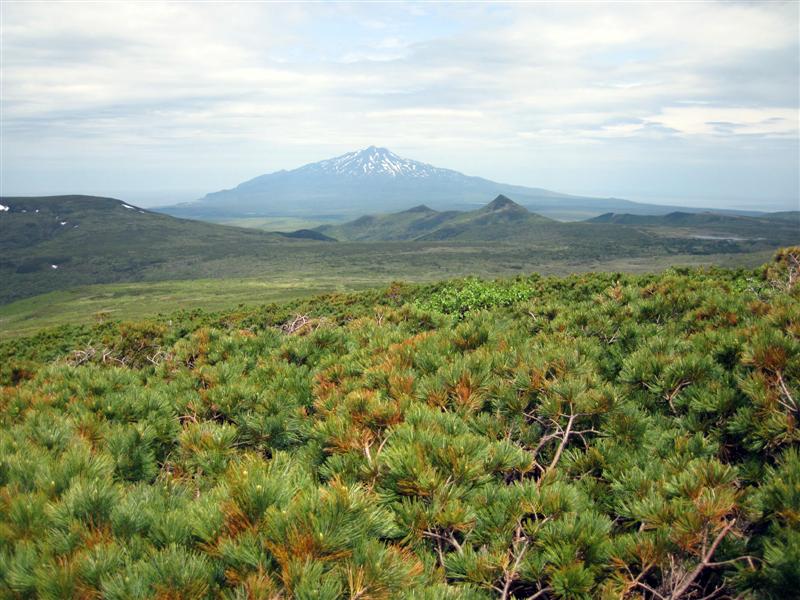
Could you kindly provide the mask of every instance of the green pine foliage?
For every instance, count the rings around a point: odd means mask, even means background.
[[[0,598],[212,599],[610,599],[791,598],[800,588],[800,290],[796,284],[799,249],[787,249],[761,271],[673,269],[659,275],[602,274],[489,282],[472,279],[425,286],[395,285],[381,292],[340,295],[215,315],[183,313],[167,320],[66,329],[2,345],[0,404]]]

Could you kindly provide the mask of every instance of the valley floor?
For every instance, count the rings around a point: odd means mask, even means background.
[[[672,265],[739,267],[753,267],[767,261],[773,252],[768,251],[734,254],[682,255],[605,260],[552,260],[536,261],[535,257],[513,256],[513,250],[464,245],[451,247],[445,259],[435,257],[443,252],[441,245],[430,245],[430,252],[421,251],[413,260],[402,261],[409,244],[374,244],[373,251],[359,253],[359,262],[338,260],[327,266],[314,261],[295,261],[291,268],[279,268],[256,277],[218,278],[213,275],[225,270],[209,268],[206,278],[89,285],[43,294],[0,306],[0,339],[32,334],[43,328],[67,324],[86,324],[108,319],[139,319],[182,309],[216,311],[307,297],[317,294],[356,290],[385,285],[394,280],[426,282],[452,277],[476,276],[489,278],[538,272],[546,276],[597,271],[613,271],[633,273],[660,271]],[[341,244],[330,249],[337,250],[342,246],[365,246],[352,244]]]

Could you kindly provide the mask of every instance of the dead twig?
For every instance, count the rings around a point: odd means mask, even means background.
[[[735,518],[726,524],[714,540],[711,545],[701,558],[701,562],[689,573],[681,580],[670,596],[670,600],[678,600],[691,586],[704,569],[712,565],[712,557],[718,546],[736,523]]]
[[[286,334],[290,335],[296,332],[301,329],[308,324],[310,320],[307,315],[297,315],[290,321],[281,326],[281,330]]]

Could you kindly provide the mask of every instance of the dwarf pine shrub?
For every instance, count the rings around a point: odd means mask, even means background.
[[[795,598],[800,585],[800,301],[794,248],[761,270],[671,269],[660,275],[595,274],[489,282],[472,279],[422,286],[394,284],[387,290],[329,296],[214,315],[185,312],[164,320],[62,328],[0,346],[0,598],[212,599],[575,599],[612,598],[652,600]]]

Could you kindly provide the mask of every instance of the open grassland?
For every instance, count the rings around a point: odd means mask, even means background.
[[[330,249],[339,250],[340,246],[370,248],[359,254],[353,253],[359,260],[299,263],[291,269],[278,267],[258,277],[240,278],[213,278],[225,270],[225,259],[219,259],[220,267],[206,266],[207,278],[90,285],[40,295],[0,306],[0,339],[30,334],[46,327],[67,324],[85,324],[103,320],[138,319],[183,309],[210,311],[228,310],[241,305],[249,306],[306,297],[316,294],[347,291],[386,285],[395,280],[426,282],[450,277],[477,276],[488,277],[513,276],[535,272],[550,275],[597,271],[609,271],[637,273],[663,270],[671,265],[743,267],[753,267],[767,261],[771,252],[713,255],[692,255],[585,261],[536,261],[532,258],[505,254],[508,250],[478,246],[430,244],[421,249],[412,244],[391,244],[388,251],[385,244],[335,244]],[[403,250],[417,252],[414,257],[403,261]]]
[[[319,226],[343,221],[348,217],[344,216],[338,219],[330,218],[320,218],[312,217],[308,218],[298,217],[279,217],[247,217],[227,219],[213,219],[212,222],[225,225],[248,228],[258,229],[266,231],[286,232],[290,232],[302,229],[312,229]]]
[[[67,324],[83,324],[108,320],[139,319],[180,310],[218,311],[243,306],[284,301],[334,291],[354,290],[367,285],[350,282],[347,286],[334,281],[312,283],[300,281],[268,281],[256,279],[198,279],[200,280],[150,282],[126,284],[102,284],[48,293],[0,307],[0,338],[32,333],[45,327]]]

